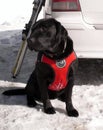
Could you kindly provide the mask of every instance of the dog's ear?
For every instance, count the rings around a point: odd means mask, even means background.
[[[61,40],[64,41],[62,40],[66,41],[68,36],[68,33],[66,29],[61,25]]]
[[[55,41],[56,43],[60,43],[61,39],[61,26],[60,22],[56,21],[55,20],[56,32]]]
[[[61,41],[65,41],[67,39],[68,35],[67,31],[66,30],[61,24],[60,22],[56,21],[56,43],[60,43]]]
[[[37,22],[39,21],[35,22],[32,26],[31,32],[33,33],[36,27],[38,26],[39,22]]]

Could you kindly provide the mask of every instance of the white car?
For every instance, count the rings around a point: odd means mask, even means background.
[[[68,31],[69,36],[70,35],[74,42],[74,48],[76,52],[78,57],[83,58],[103,58],[103,0],[46,0],[45,6],[44,9],[44,16],[45,18],[50,17],[52,17],[56,19],[61,22]]]

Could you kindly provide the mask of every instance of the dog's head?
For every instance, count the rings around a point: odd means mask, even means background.
[[[33,25],[30,37],[27,40],[29,49],[37,51],[40,51],[50,53],[56,55],[62,53],[64,48],[65,48],[65,44],[67,41],[67,39],[68,35],[66,29],[60,24],[61,23],[52,18],[49,19],[42,19],[37,22]]]

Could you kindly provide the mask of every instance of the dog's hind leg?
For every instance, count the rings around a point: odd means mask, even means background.
[[[34,100],[32,96],[28,95],[27,96],[27,105],[30,107],[35,107],[37,104],[35,100]]]
[[[30,107],[35,107],[37,104],[35,100],[36,97],[37,99],[36,95],[40,96],[38,95],[40,95],[38,91],[38,87],[35,74],[35,70],[34,70],[31,75],[27,83],[25,90],[26,90],[27,98],[27,105]]]

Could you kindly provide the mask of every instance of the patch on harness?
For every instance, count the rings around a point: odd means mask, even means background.
[[[66,66],[66,61],[64,60],[59,60],[61,61],[56,61],[56,65],[58,68],[62,68]]]

